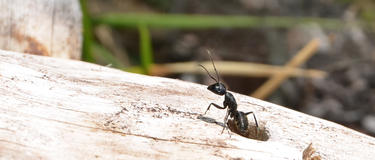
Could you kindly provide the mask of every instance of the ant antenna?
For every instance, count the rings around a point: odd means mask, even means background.
[[[210,77],[217,82],[220,82],[212,76],[210,74],[208,71],[203,65],[199,64],[199,66],[200,66],[206,71],[209,76]]]
[[[213,60],[211,54],[210,50],[207,50],[207,54],[208,53],[213,65],[214,69],[216,73],[217,78],[217,82],[220,82],[220,80],[218,72],[216,68]]]

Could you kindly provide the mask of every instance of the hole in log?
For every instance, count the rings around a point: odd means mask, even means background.
[[[229,119],[227,124],[230,131],[240,135],[247,138],[263,141],[267,141],[269,138],[269,133],[264,126],[265,125],[260,125],[258,129],[256,127],[254,122],[249,122],[248,128],[245,133],[241,133],[240,131],[235,124],[233,119]],[[213,123],[218,125],[224,127],[224,124],[221,122],[217,122],[215,119],[199,115],[197,118],[208,123]]]
[[[229,129],[233,132],[238,134],[244,137],[248,138],[262,141],[266,141],[269,139],[269,135],[267,130],[266,129],[263,125],[260,125],[258,129],[257,126],[256,128],[255,123],[253,123],[249,122],[248,128],[245,132],[241,132],[238,128],[233,119],[229,119],[227,124]]]

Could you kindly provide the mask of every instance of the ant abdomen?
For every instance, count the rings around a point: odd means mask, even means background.
[[[269,134],[266,130],[264,126],[262,127],[259,126],[255,118],[255,125],[254,123],[250,123],[247,117],[247,115],[252,113],[253,112],[249,112],[245,113],[241,111],[238,111],[232,118],[228,120],[227,124],[226,124],[231,131],[240,135],[244,137],[259,140],[264,141],[268,140],[269,136]]]
[[[241,132],[241,134],[246,134],[248,131],[248,121],[247,116],[243,113],[245,112],[239,111],[237,112],[235,113],[237,114],[235,114],[233,119],[235,123],[235,128],[236,126],[237,130]]]

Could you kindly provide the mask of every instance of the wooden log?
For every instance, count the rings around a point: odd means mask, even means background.
[[[355,159],[372,159],[375,155],[375,139],[337,124],[243,95],[234,93],[240,111],[255,111],[261,130],[255,134],[249,133],[254,139],[247,138],[232,132],[221,133],[225,111],[214,108],[210,109],[206,115],[201,115],[211,102],[222,104],[223,98],[206,90],[206,86],[172,79],[139,75],[83,62],[16,53],[7,51],[0,51],[0,159],[268,159],[302,159],[302,156],[312,156],[330,160]],[[254,124],[249,116],[253,129]]]
[[[82,29],[81,18],[82,16],[78,0],[0,0],[0,49],[47,56],[74,59],[80,59],[81,55],[82,37],[81,33]]]

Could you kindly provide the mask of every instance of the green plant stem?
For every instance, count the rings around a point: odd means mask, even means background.
[[[143,24],[140,24],[138,27],[139,34],[140,38],[140,51],[141,65],[145,73],[147,74],[149,73],[149,69],[152,63],[153,63],[152,50],[151,38],[149,30],[147,26]]]
[[[262,17],[254,16],[224,16],[196,15],[162,14],[133,14],[110,13],[93,18],[93,21],[98,24],[105,24],[116,27],[137,27],[141,24],[153,28],[195,28],[200,29],[209,28],[228,27],[257,28],[265,27],[278,28],[287,28],[298,24],[302,24],[312,22],[317,23],[324,28],[329,29],[335,29],[342,28],[344,23],[338,19],[317,18],[307,17],[278,17],[266,16]]]
[[[87,4],[86,0],[80,0],[81,8],[82,12],[83,26],[83,37],[82,60],[90,62],[95,62],[95,61],[92,55],[92,33],[92,23],[87,11]]]

